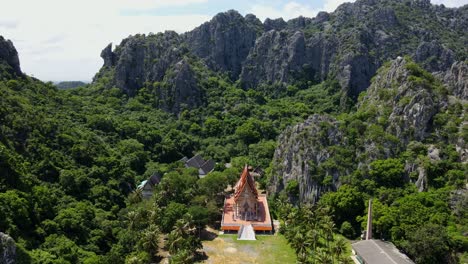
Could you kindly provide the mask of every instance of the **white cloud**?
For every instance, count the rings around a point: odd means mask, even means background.
[[[325,0],[323,6],[319,9],[321,10],[329,12],[333,12],[338,6],[346,2],[353,2],[356,0]],[[459,7],[468,4],[468,0],[431,0],[432,5],[433,4],[443,4],[447,7]]]
[[[263,21],[267,18],[273,19],[282,17],[285,21],[286,20],[300,16],[311,17],[315,16],[319,10],[315,9],[303,4],[293,1],[289,1],[280,7],[279,9],[271,6],[273,5],[263,4],[255,4],[250,8],[248,12],[256,15],[259,19]]]
[[[354,2],[354,0],[347,1],[339,0],[324,0],[320,8],[313,8],[306,4],[302,4],[295,1],[289,1],[278,7],[280,8],[274,8],[273,5],[265,3],[257,3],[253,4],[249,10],[249,12],[255,14],[259,19],[263,20],[267,18],[272,18],[272,19],[281,17],[286,20],[292,19],[302,15],[302,16],[307,17],[315,17],[319,11],[324,11],[331,12],[335,10],[339,5],[345,2]]]
[[[90,80],[103,64],[99,56],[102,49],[110,42],[117,44],[128,35],[140,33],[158,32],[166,30],[174,30],[178,32],[185,32],[212,18],[205,15],[173,15],[169,14],[156,16],[145,15],[141,16],[129,16],[121,15],[129,11],[145,11],[135,13],[148,15],[147,11],[159,8],[182,7],[192,4],[205,3],[209,0],[0,0],[0,35],[13,41],[18,51],[22,68],[25,72],[43,80]],[[345,0],[324,0],[320,8],[314,8],[298,1],[270,0],[263,5],[254,0],[248,11],[256,15],[261,19],[282,17],[287,20],[301,15],[308,17],[314,17],[319,10],[332,11]],[[448,6],[458,6],[466,4],[468,0],[431,0],[435,3],[442,3]],[[238,6],[246,2],[239,1]]]
[[[122,39],[130,35],[140,33],[159,32],[167,30],[174,30],[178,32],[184,32],[193,28],[210,19],[210,17],[203,15],[187,15],[173,16],[169,15],[153,16],[148,15],[140,16],[121,16],[122,12],[128,10],[146,10],[161,7],[179,6],[208,1],[206,0],[124,0],[82,0],[78,1],[62,0],[43,0],[39,1],[21,0],[0,0],[0,6],[7,7],[0,9],[0,35],[12,40],[19,53],[22,71],[44,80],[90,80],[103,64],[102,60],[99,56],[102,49],[109,43],[119,44]]]
[[[326,0],[324,3],[322,8],[320,9],[323,11],[329,12],[333,12],[338,6],[346,2],[354,2],[354,0],[347,1],[339,0]]]
[[[457,7],[461,6],[466,5],[468,4],[468,0],[431,0],[431,3],[434,4],[443,4],[447,7]]]

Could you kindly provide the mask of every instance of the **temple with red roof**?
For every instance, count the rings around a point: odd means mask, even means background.
[[[238,231],[242,225],[251,225],[255,231],[270,231],[273,229],[268,206],[267,198],[265,194],[259,194],[256,187],[254,178],[250,174],[247,164],[244,168],[239,180],[234,187],[234,193],[225,199],[223,215],[221,225],[221,229],[225,231]]]

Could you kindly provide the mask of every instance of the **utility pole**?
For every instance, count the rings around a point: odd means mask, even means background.
[[[368,212],[367,225],[366,236],[366,240],[368,240],[372,239],[372,199],[369,199]]]

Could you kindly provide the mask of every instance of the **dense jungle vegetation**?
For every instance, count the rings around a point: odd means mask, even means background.
[[[173,263],[194,261],[200,254],[201,244],[197,234],[206,224],[215,224],[219,221],[225,186],[236,181],[244,162],[265,168],[268,174],[259,182],[264,189],[271,173],[270,163],[276,144],[275,138],[286,126],[302,120],[312,113],[339,114],[339,91],[336,82],[330,81],[300,89],[289,85],[277,99],[257,91],[240,89],[221,75],[207,78],[205,86],[211,94],[208,106],[174,116],[154,108],[150,88],[141,89],[135,97],[129,98],[117,89],[107,89],[99,84],[68,90],[59,90],[50,83],[43,83],[28,77],[0,81],[0,88],[0,153],[1,157],[0,206],[0,229],[14,237],[19,247],[21,262],[44,263],[142,263],[158,259],[157,251],[161,246],[173,254]],[[365,224],[366,200],[374,196],[375,228],[376,236],[392,240],[419,263],[440,263],[458,259],[456,252],[466,251],[466,200],[450,205],[448,198],[454,188],[463,186],[466,181],[466,166],[458,162],[458,154],[451,145],[441,146],[443,160],[429,166],[430,187],[428,192],[418,192],[413,184],[398,181],[403,173],[403,159],[424,158],[425,148],[415,141],[399,157],[372,162],[368,178],[359,169],[350,174],[339,191],[326,193],[319,202],[320,210],[289,204],[286,196],[293,196],[297,186],[290,185],[278,200],[271,200],[274,216],[289,224],[282,228],[302,262],[334,263],[341,259],[344,241],[333,236],[337,232],[353,240]],[[216,171],[199,180],[196,171],[184,168],[178,159],[198,152],[219,162]],[[165,174],[151,201],[143,201],[134,187],[141,181],[156,172]],[[339,117],[348,124],[348,132],[358,137],[362,113],[352,111]],[[443,125],[460,122],[452,112],[463,111],[460,105],[437,117]],[[314,242],[315,247],[305,248],[304,241]],[[224,169],[224,162],[232,162],[233,168]],[[313,222],[308,221],[310,214],[318,215]],[[162,234],[167,236],[167,242],[160,244]],[[338,251],[337,258],[328,253]]]

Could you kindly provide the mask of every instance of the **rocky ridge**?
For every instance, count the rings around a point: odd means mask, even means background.
[[[339,122],[335,119],[329,116],[319,115],[313,115],[304,122],[289,128],[281,134],[278,140],[279,143],[274,155],[275,173],[273,175],[270,192],[277,193],[286,187],[290,181],[296,181],[299,185],[299,200],[303,201],[316,202],[322,192],[329,190],[337,189],[339,177],[344,174],[347,170],[341,171],[335,167],[329,168],[322,166],[334,153],[334,147],[339,146],[345,146],[346,140],[342,132],[339,128]],[[328,186],[324,186],[322,176],[332,176],[332,183]]]
[[[175,64],[181,61],[184,56],[193,56],[202,62],[211,71],[225,73],[234,81],[238,80],[242,87],[255,89],[274,84],[284,85],[295,84],[301,87],[307,83],[317,83],[330,78],[338,79],[345,95],[355,98],[369,87],[371,78],[385,61],[404,55],[409,55],[431,72],[447,72],[456,61],[463,61],[467,55],[466,45],[468,38],[465,30],[467,23],[466,7],[452,8],[430,4],[428,0],[359,0],[354,3],[346,3],[340,6],[332,13],[321,12],[314,18],[299,17],[288,21],[268,19],[263,23],[251,14],[244,16],[233,10],[218,14],[210,21],[184,34],[178,34],[174,32],[132,36],[126,39],[112,51],[112,46],[106,46],[101,55],[105,61],[103,67],[96,77],[96,81],[105,75],[109,77],[109,85],[118,87],[131,96],[147,82],[162,81],[168,70],[172,70]],[[189,104],[196,107],[200,104]]]
[[[299,183],[299,200],[303,202],[315,202],[323,191],[337,189],[342,181],[342,177],[350,174],[356,168],[367,169],[370,163],[375,160],[395,157],[409,146],[411,142],[422,142],[441,129],[434,122],[436,114],[446,112],[449,107],[448,88],[443,86],[435,77],[422,69],[408,58],[399,57],[379,70],[367,92],[360,98],[355,115],[362,121],[337,120],[325,115],[313,115],[303,123],[298,124],[287,129],[280,135],[273,162],[275,172],[271,180],[271,192],[278,193],[287,187],[289,181],[294,180]],[[406,177],[401,181],[413,181],[421,192],[427,188],[427,172],[421,160],[411,158],[406,161]],[[439,150],[430,144],[424,146],[427,150],[427,159],[431,162],[439,162]],[[462,132],[459,132],[458,142],[450,142],[458,145],[457,149],[463,161],[468,146],[462,139]],[[466,122],[462,122],[459,130],[466,129]],[[457,94],[456,90],[452,90],[453,94]]]
[[[21,69],[17,51],[13,44],[10,40],[7,40],[0,36],[0,79],[10,79],[14,77],[19,77],[23,76]]]

